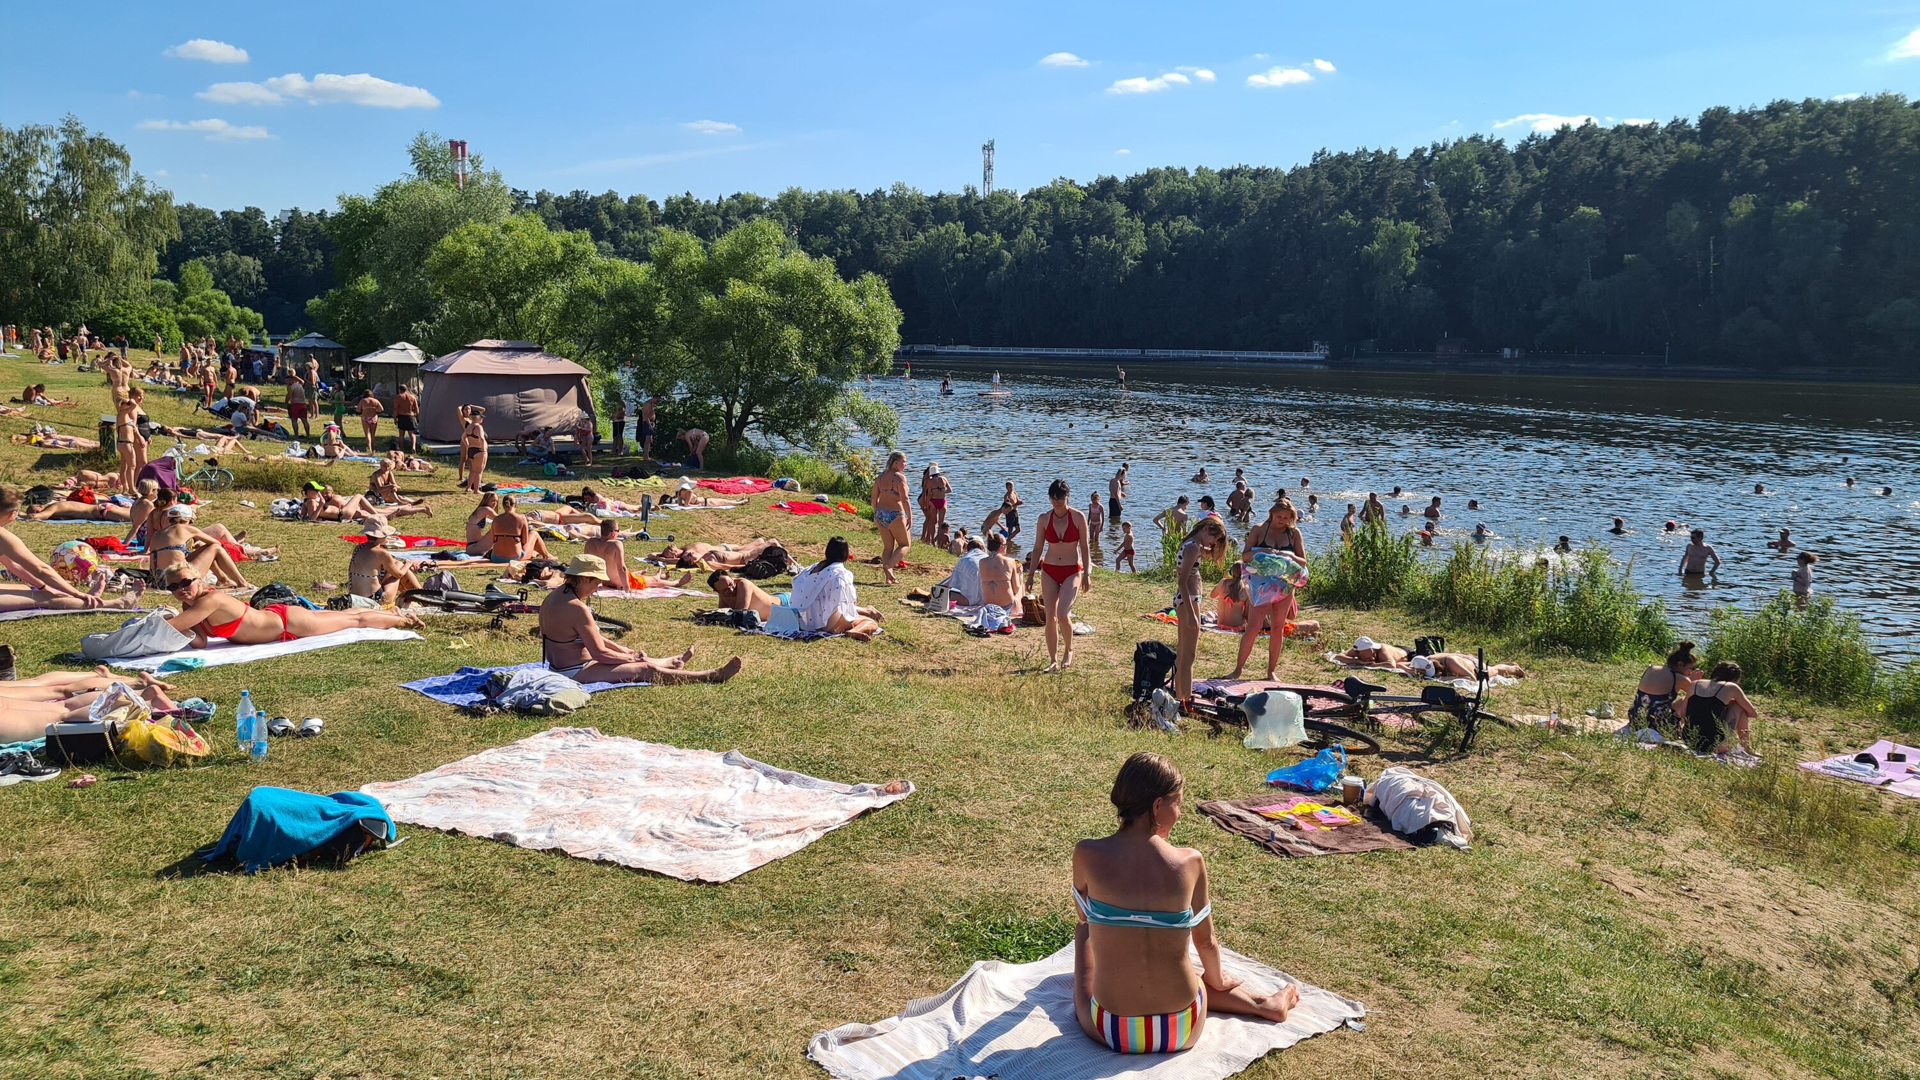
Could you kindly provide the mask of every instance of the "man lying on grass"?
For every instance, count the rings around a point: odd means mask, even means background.
[[[693,652],[691,647],[675,658],[649,658],[645,653],[605,640],[588,604],[593,594],[609,580],[606,564],[601,558],[585,554],[574,557],[565,570],[565,580],[543,601],[539,613],[539,630],[542,640],[542,659],[551,670],[582,683],[649,683],[663,685],[724,682],[740,672],[744,661],[737,655],[715,670],[697,671],[685,667]]]

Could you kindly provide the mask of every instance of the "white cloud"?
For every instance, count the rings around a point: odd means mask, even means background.
[[[314,104],[348,104],[395,109],[439,107],[439,99],[423,88],[393,82],[364,73],[345,75],[321,73],[310,79],[301,74],[292,73],[257,82],[232,82],[216,83],[197,95],[202,99],[224,104],[280,104],[290,100],[299,100]]]
[[[1564,126],[1578,127],[1588,123],[1598,122],[1595,117],[1588,115],[1564,115],[1545,113],[1528,113],[1505,120],[1494,122],[1493,127],[1499,129],[1525,124],[1534,132],[1550,133]]]
[[[221,104],[282,104],[286,98],[258,82],[218,82],[196,94],[197,98]]]
[[[203,61],[222,64],[240,64],[249,62],[249,54],[242,48],[214,40],[201,38],[190,40],[164,50],[163,55],[168,57]]]
[[[1657,120],[1650,118],[1622,118],[1617,123],[1624,126],[1653,126],[1658,124]]]
[[[1126,148],[1116,149],[1115,154],[1121,156],[1131,155],[1131,150]]]
[[[1212,70],[1193,66],[1181,66],[1174,69],[1178,72],[1187,73],[1200,82],[1210,83],[1216,81],[1216,75]]]
[[[730,123],[706,119],[686,123],[681,126],[687,129],[709,135],[732,134],[740,134],[742,130],[738,125]]]
[[[1893,45],[1889,50],[1888,59],[1892,60],[1920,58],[1920,29],[1916,29]]]
[[[1190,85],[1192,80],[1186,75],[1174,70],[1150,79],[1139,77],[1118,80],[1107,88],[1107,93],[1118,94],[1139,94],[1159,92],[1176,85]]]
[[[1090,61],[1082,58],[1073,53],[1064,51],[1051,53],[1041,58],[1039,62],[1040,66],[1069,68],[1089,66]]]
[[[164,169],[159,169],[154,172],[155,178],[167,178],[170,174],[168,170]]]
[[[261,126],[236,126],[223,119],[215,118],[183,122],[175,120],[143,120],[136,125],[139,130],[194,132],[203,133],[208,141],[227,141],[267,139],[272,137],[267,129]]]
[[[1246,86],[1257,88],[1274,88],[1313,81],[1313,75],[1305,69],[1281,67],[1276,66],[1265,72],[1248,76]]]
[[[1838,103],[1848,102],[1858,100],[1864,97],[1863,93],[1855,92],[1850,92],[1833,96],[1828,100]]]
[[[1335,65],[1328,61],[1316,58],[1312,62],[1312,66],[1319,71],[1323,73],[1331,73],[1335,71]]]
[[[1252,54],[1252,59],[1258,61],[1264,61],[1270,58],[1269,54],[1262,52],[1258,53]]]

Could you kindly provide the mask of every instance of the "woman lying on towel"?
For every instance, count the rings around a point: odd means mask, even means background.
[[[84,592],[69,583],[36,555],[7,528],[17,517],[21,504],[21,493],[11,486],[0,486],[0,564],[17,580],[0,584],[0,612],[40,609],[49,610],[126,609],[138,606],[139,592],[129,592],[117,598],[103,596],[108,578],[104,572],[94,575],[92,591]]]
[[[356,628],[387,629],[403,628],[416,629],[424,625],[417,616],[366,609],[339,611],[317,611],[290,604],[274,604],[256,610],[242,600],[205,585],[201,576],[188,566],[176,565],[162,577],[163,584],[182,606],[181,614],[167,621],[177,630],[192,635],[194,648],[205,648],[212,639],[225,639],[241,645],[263,644],[314,637],[337,631]]]
[[[1206,870],[1200,852],[1170,845],[1168,834],[1181,815],[1183,777],[1168,758],[1143,751],[1126,760],[1109,795],[1119,815],[1120,828],[1110,837],[1080,841],[1072,862],[1073,896],[1080,915],[1075,936],[1074,995],[1078,1021],[1088,1036],[1121,1053],[1173,1052],[1188,1049],[1199,1039],[1209,1012],[1242,1014],[1283,1022],[1300,997],[1291,983],[1269,995],[1256,997],[1224,972],[1210,912]],[[1190,941],[1203,969],[1196,973],[1189,959]]]
[[[114,682],[123,682],[135,688],[153,710],[172,709],[177,705],[165,693],[173,688],[144,672],[128,677],[112,676],[104,667],[88,673],[70,672],[49,672],[31,679],[0,683],[0,742],[21,741],[43,737],[47,725],[54,723],[85,721],[94,701]]]
[[[697,671],[685,667],[693,652],[692,648],[675,658],[650,658],[646,654],[606,640],[600,631],[588,603],[593,594],[609,580],[604,559],[585,554],[574,557],[566,569],[564,582],[547,597],[539,610],[539,629],[542,639],[542,659],[551,670],[582,683],[650,683],[664,685],[725,682],[740,672],[744,661],[737,655],[715,670]]]

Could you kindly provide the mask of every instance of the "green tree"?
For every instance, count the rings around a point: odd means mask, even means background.
[[[76,117],[67,116],[58,127],[34,125],[0,129],[0,307],[12,319],[30,323],[75,323],[112,303],[145,299],[148,282],[158,270],[160,247],[180,234],[170,193],[150,188],[144,177],[133,171],[127,150],[102,135],[88,132]]]
[[[565,348],[580,360],[580,345],[592,350],[592,327],[579,327],[570,300],[576,292],[593,289],[598,264],[609,261],[600,256],[589,233],[551,231],[536,214],[520,213],[497,222],[473,222],[456,228],[434,246],[426,261],[426,275],[436,312],[421,343],[432,352],[444,352],[481,337],[529,340],[551,347]]]
[[[238,302],[251,305],[267,292],[267,284],[259,258],[229,250],[220,252],[205,261],[216,287],[227,293]]]
[[[171,309],[180,331],[188,337],[211,336],[220,339],[232,336],[254,341],[263,329],[263,318],[258,312],[234,304],[228,294],[215,287],[214,277],[205,260],[194,260],[182,266],[177,290],[171,291]]]
[[[641,385],[658,390],[678,387],[694,400],[713,402],[721,418],[721,439],[728,452],[737,450],[750,431],[812,450],[828,452],[845,448],[849,425],[885,440],[897,427],[892,410],[852,389],[855,378],[889,370],[901,316],[884,282],[869,273],[847,282],[829,259],[811,257],[796,249],[778,226],[764,218],[733,229],[709,246],[690,234],[668,229],[654,236],[647,272],[612,289],[611,320],[632,336],[609,342],[616,353],[634,353]]]

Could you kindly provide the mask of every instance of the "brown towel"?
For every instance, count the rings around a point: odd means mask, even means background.
[[[1366,808],[1359,823],[1336,828],[1308,831],[1259,815],[1253,808],[1273,805],[1286,799],[1287,793],[1277,792],[1240,800],[1212,800],[1200,803],[1199,811],[1227,831],[1243,836],[1281,856],[1296,857],[1359,853],[1378,850],[1406,850],[1415,846],[1387,828],[1385,820],[1371,807]],[[1338,792],[1330,792],[1331,797],[1338,799]]]

